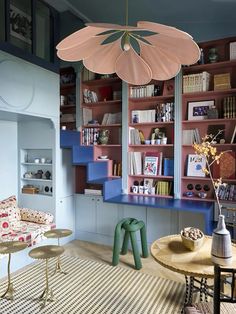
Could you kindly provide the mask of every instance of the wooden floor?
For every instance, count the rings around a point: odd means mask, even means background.
[[[78,240],[75,240],[65,245],[66,253],[67,255],[80,257],[82,259],[87,259],[92,260],[111,265],[112,257],[112,247],[97,244]],[[156,262],[151,255],[147,258],[142,258],[142,269],[138,271],[148,274],[181,282],[185,282],[183,275],[173,272],[163,267]],[[129,251],[128,254],[120,257],[120,261],[119,266],[134,269],[134,263],[132,254]]]

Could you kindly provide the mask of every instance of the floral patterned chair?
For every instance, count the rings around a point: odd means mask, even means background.
[[[54,218],[52,214],[46,212],[25,208],[18,208],[17,203],[16,196],[13,195],[6,199],[0,201],[0,242],[11,241],[22,241],[27,242],[28,246],[31,246],[39,242],[43,239],[47,239],[43,235],[45,231],[55,228],[55,224],[53,222]]]

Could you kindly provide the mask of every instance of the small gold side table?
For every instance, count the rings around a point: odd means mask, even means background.
[[[50,230],[44,233],[44,236],[48,238],[57,238],[58,240],[58,246],[60,246],[60,238],[66,237],[72,234],[72,231],[68,229],[52,229],[54,230]],[[58,257],[54,274],[53,275],[57,273],[57,272],[65,274],[68,274],[62,268],[60,258],[60,256],[58,256]]]
[[[0,297],[0,298],[4,298],[9,300],[13,300],[14,298],[13,293],[14,295],[14,291],[13,284],[11,281],[10,270],[11,254],[14,253],[15,253],[24,249],[27,247],[27,243],[26,243],[19,241],[10,241],[8,242],[1,242],[0,245],[0,254],[7,254],[9,255],[8,260],[8,286],[6,290]]]
[[[48,259],[60,256],[64,251],[64,248],[56,245],[45,245],[47,246],[43,246],[32,249],[29,253],[29,256],[35,259],[40,259],[45,260],[46,263],[45,268],[45,277],[46,283],[45,288],[43,292],[40,296],[39,299],[44,301],[43,302],[42,308],[45,306],[47,301],[55,301],[52,289],[49,288],[48,273]]]

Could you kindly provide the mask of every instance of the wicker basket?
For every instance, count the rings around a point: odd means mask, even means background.
[[[186,248],[192,251],[195,251],[199,249],[202,245],[204,241],[204,235],[202,231],[201,230],[202,237],[196,240],[193,240],[182,235],[183,231],[182,229],[181,234],[181,236],[183,244]],[[187,230],[191,228],[192,227],[186,228],[185,227],[185,231],[187,229]]]

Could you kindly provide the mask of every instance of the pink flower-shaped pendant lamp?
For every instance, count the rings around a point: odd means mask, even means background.
[[[59,58],[66,61],[78,61],[82,60],[85,67],[92,72],[103,74],[111,74],[115,73],[125,82],[136,85],[147,84],[153,79],[158,80],[167,80],[172,78],[178,74],[182,65],[190,65],[196,63],[200,57],[200,49],[189,34],[172,27],[151,22],[141,21],[137,23],[137,27],[108,24],[88,23],[86,27],[70,35],[61,41],[57,46],[57,53]]]

